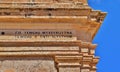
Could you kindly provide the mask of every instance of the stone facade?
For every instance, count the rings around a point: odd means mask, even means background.
[[[88,6],[87,1],[88,0],[1,0],[0,3],[0,72],[96,72],[96,64],[98,63],[99,57],[94,56],[96,45],[97,44],[92,44],[92,41],[98,30],[103,21],[106,14],[105,12],[97,11],[93,10]]]

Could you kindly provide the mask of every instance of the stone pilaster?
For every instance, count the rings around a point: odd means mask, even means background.
[[[82,59],[82,54],[78,54],[76,55],[59,55],[55,56],[56,68],[57,66],[58,72],[80,72],[80,66],[81,66],[80,62]]]

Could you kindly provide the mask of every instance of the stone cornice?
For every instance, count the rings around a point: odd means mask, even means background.
[[[77,46],[85,48],[90,48],[95,49],[96,48],[96,44],[93,44],[89,42],[75,41],[28,41],[30,42],[24,41],[0,41],[0,46],[3,47],[7,47],[5,46],[12,47],[30,47],[35,46],[33,47],[47,46],[59,46],[57,47],[62,46]]]
[[[64,3],[65,2],[61,3],[56,3],[58,2],[54,3],[48,3],[44,2],[46,3],[42,2],[36,2],[32,3],[28,2],[24,3],[26,2],[22,3],[19,3],[17,2],[15,3],[0,3],[0,8],[72,8],[76,9],[74,8],[79,9],[84,9],[82,8],[86,9],[90,9],[90,7],[86,4],[80,3],[82,2],[78,2]]]

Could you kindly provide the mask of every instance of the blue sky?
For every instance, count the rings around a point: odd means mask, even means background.
[[[120,72],[120,0],[88,0],[89,5],[95,10],[100,10],[108,13],[100,29],[94,39],[93,42],[94,43],[98,44],[97,48],[96,49],[96,53],[95,55],[100,57],[100,60],[98,64],[97,65],[98,69],[97,72]]]

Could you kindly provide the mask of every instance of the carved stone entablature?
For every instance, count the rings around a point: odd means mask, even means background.
[[[39,58],[40,60],[43,56],[45,58],[43,60],[46,61],[47,60],[44,60],[45,59],[47,59],[49,62],[49,58],[51,58],[53,62],[54,60],[54,65],[53,65],[57,71],[58,72],[62,72],[66,71],[66,70],[71,72],[75,71],[80,72],[78,71],[83,71],[85,69],[89,69],[90,72],[92,70],[97,68],[92,68],[98,62],[98,58],[94,58],[94,54],[90,54],[92,53],[91,50],[95,50],[95,46],[97,46],[90,43],[79,41],[70,41],[72,42],[66,41],[62,41],[64,42],[0,42],[0,57],[3,57],[1,58],[0,59],[1,60],[12,59],[16,58],[18,59],[22,57],[28,57],[27,59],[29,60],[30,58],[30,61],[34,57],[41,57]],[[9,67],[15,70],[18,70],[14,68],[15,67]],[[21,63],[25,62],[23,61],[25,60],[21,61]],[[4,67],[4,63],[1,62],[3,65]],[[38,69],[39,65],[38,66],[36,69]],[[16,61],[15,59],[16,63],[19,63]],[[56,72],[55,70],[52,72]],[[44,72],[48,72],[50,71],[46,71]],[[87,56],[86,54],[87,52]],[[26,60],[26,58],[24,59]],[[87,49],[89,50],[86,50]],[[44,62],[43,63],[44,65]]]
[[[105,12],[97,11],[93,10],[90,6],[88,6],[87,0],[0,0],[0,72],[96,72],[96,64],[98,63],[99,59],[99,58],[94,55],[95,53],[96,44],[92,44],[92,41],[98,30],[106,15],[106,13]]]
[[[90,19],[93,21],[100,23],[102,23],[106,15],[106,12],[96,11],[92,11],[90,15]]]
[[[42,0],[11,0],[7,1],[5,0],[1,0],[0,3],[56,3],[54,2],[64,3],[77,2],[86,3],[87,5],[87,0],[44,0],[46,1]]]

